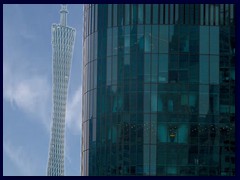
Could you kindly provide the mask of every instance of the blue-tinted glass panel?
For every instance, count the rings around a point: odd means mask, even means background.
[[[215,24],[214,21],[214,15],[215,5],[214,4],[210,4],[210,25],[214,25]]]
[[[179,13],[179,5],[177,4],[175,4],[175,19],[174,20],[175,24],[178,24],[179,22],[179,15],[178,17]]]
[[[144,47],[144,51],[147,52],[151,52],[151,26],[150,25],[146,25],[145,28],[145,32],[144,45],[145,43]]]
[[[159,13],[158,8],[158,4],[154,4],[152,5],[153,9],[153,24],[158,24],[158,11]]]
[[[166,54],[160,54],[159,57],[159,66],[158,71],[159,69],[158,76],[158,82],[163,83],[167,83],[168,81],[168,55]]]
[[[190,11],[189,7],[189,4],[185,4],[185,9],[184,14],[185,18],[184,19],[184,24],[189,24],[190,23],[189,18],[190,20],[189,14],[189,9]]]
[[[117,64],[118,66],[117,62],[118,64],[117,57],[118,56],[113,56],[112,63],[112,82],[113,84],[117,84],[117,77],[118,71],[118,67]]]
[[[139,25],[137,28],[137,39],[138,47],[140,52],[143,52],[144,48],[144,38],[145,40],[144,35],[144,26],[143,25]]]
[[[106,80],[107,85],[110,85],[111,84],[112,74],[112,61],[111,57],[108,57],[107,60],[107,66],[106,70],[107,69],[106,76],[107,82]]]
[[[210,84],[219,84],[219,56],[210,56]]]
[[[130,21],[130,16],[129,18],[130,14],[130,5],[129,4],[125,4],[125,14],[124,23],[125,25],[129,25]]]
[[[165,24],[168,24],[169,22],[169,5],[167,4],[165,4]]]
[[[169,69],[174,70],[180,69],[179,68],[179,56],[174,54],[170,55],[169,56]]]
[[[200,4],[200,25],[204,25],[205,20],[204,19],[204,4]]]
[[[172,52],[178,52],[179,42],[179,31],[178,33],[179,28],[177,26],[171,25],[169,27],[169,51]],[[159,36],[161,35],[160,33]]]
[[[149,4],[145,4],[145,24],[150,24],[151,20],[151,5]]]
[[[205,25],[209,25],[209,4],[205,4]]]
[[[139,4],[138,7],[138,24],[143,24],[144,17],[143,16],[144,12],[143,14],[143,4]]]
[[[214,22],[215,20],[215,25],[217,25],[218,27],[219,23],[219,6],[221,5],[217,4],[215,6],[215,18]]]
[[[174,19],[174,4],[170,4],[169,7],[170,5],[170,12],[169,16],[170,16],[169,20],[169,24],[173,24],[174,20],[173,17]]]
[[[132,8],[131,11],[131,24],[136,24],[137,22],[137,15],[138,17],[137,10],[137,5],[136,4],[132,4],[131,7]]]
[[[224,4],[220,4],[220,13],[219,11],[220,15],[220,25],[224,25],[224,12],[225,14],[224,9]]]
[[[117,14],[118,16],[117,9],[118,11],[117,7],[117,4],[114,4],[113,7],[113,26],[117,26],[117,21],[118,17]]]
[[[112,54],[112,50],[113,49],[112,45],[113,47],[112,42],[112,28],[109,28],[107,31],[107,56],[113,55]]]
[[[152,53],[158,53],[158,48],[159,50],[158,45],[159,40],[158,33],[158,27],[160,26],[156,25],[153,25],[152,28]]]
[[[153,92],[151,92],[151,112],[157,112],[158,103],[157,102],[157,92],[155,91]]]
[[[160,4],[160,18],[159,16],[160,20],[160,24],[164,24],[164,4]]]
[[[206,116],[209,112],[209,85],[200,85],[199,88],[199,111],[200,117],[206,117]]]
[[[144,81],[146,82],[150,82],[151,78],[151,60],[150,55],[145,55],[144,58]]]
[[[200,26],[199,35],[199,42],[200,40],[199,45],[200,43],[199,48],[200,54],[209,54],[209,43],[210,45],[209,40],[210,42],[209,35],[209,27],[207,26]],[[213,44],[215,44],[214,42]]]
[[[219,27],[210,27],[210,42],[214,42],[215,43],[210,43],[210,54],[213,54],[218,55],[219,53],[219,36],[220,38],[219,31]]]
[[[112,25],[112,6],[110,3],[108,6],[108,27],[111,27]]]
[[[199,66],[200,70],[199,68],[200,78],[200,83],[204,84],[208,84],[209,82],[209,56],[205,55],[201,55],[200,58],[199,62]]]
[[[118,51],[118,47],[119,49],[118,44],[118,28],[116,27],[114,28],[113,29],[113,55],[117,55]]]
[[[189,36],[189,28],[186,24],[185,26],[180,26],[180,42],[179,49],[180,47],[180,52],[189,52],[189,39],[190,41]]]
[[[168,53],[169,40],[168,39],[168,26],[166,25],[163,25],[159,26],[159,53]]]
[[[153,54],[152,56],[152,60],[151,67],[152,65],[151,72],[152,76],[151,81],[153,82],[157,82],[158,80],[158,55],[157,54]]]
[[[125,54],[129,54],[130,52],[130,27],[128,26],[125,27],[124,38],[124,52]]]

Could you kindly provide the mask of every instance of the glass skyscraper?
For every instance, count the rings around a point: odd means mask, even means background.
[[[48,176],[64,176],[64,143],[66,107],[67,98],[68,84],[70,76],[71,63],[76,32],[75,29],[67,26],[67,13],[68,13],[66,5],[62,5],[61,11],[60,24],[52,24],[52,37],[53,63],[52,61],[53,69],[53,97],[52,102],[53,100],[52,120],[53,118],[51,133],[50,149],[49,154],[47,172]]]
[[[82,175],[145,175],[226,176],[235,175],[235,4],[92,4],[84,6],[83,62],[83,108],[82,131],[82,160],[81,171]]]

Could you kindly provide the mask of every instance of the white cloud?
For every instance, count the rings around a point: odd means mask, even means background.
[[[81,133],[81,129],[82,111],[82,86],[80,85],[74,94],[73,97],[70,98],[69,96],[67,105],[66,122],[66,127],[72,130],[73,130],[73,132],[77,134]]]
[[[38,163],[32,161],[31,157],[29,155],[23,147],[15,147],[8,141],[4,141],[3,144],[3,149],[6,154],[18,169],[22,175],[27,176],[31,176],[36,174],[37,167],[36,167]]]
[[[71,97],[71,92],[69,95],[66,112],[66,132],[65,151],[65,155],[66,175],[80,175],[80,163],[79,159],[81,160],[81,149],[81,131],[82,111],[82,86],[80,85],[75,92],[74,92]]]
[[[3,65],[3,94],[4,100],[10,102],[13,107],[16,106],[20,109],[27,114],[32,116],[36,120],[44,124],[49,131],[50,127],[50,111],[49,109],[51,101],[50,96],[50,85],[46,76],[42,75],[35,74],[30,76],[27,72],[27,68],[22,67],[20,71],[18,70],[8,63],[4,62]]]

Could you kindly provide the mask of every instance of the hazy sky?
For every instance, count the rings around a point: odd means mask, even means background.
[[[60,5],[11,5],[3,5],[3,175],[46,175],[50,137],[52,98],[52,57],[51,34],[51,25],[54,23],[59,23],[60,15],[59,17]],[[68,5],[69,14],[68,15],[68,25],[77,29],[77,34],[74,49],[70,81],[68,93],[67,114],[66,120],[65,165],[65,175],[80,175],[80,155],[81,141],[80,137],[81,131],[81,103],[82,99],[81,95],[82,89],[82,38],[83,10],[82,5]]]

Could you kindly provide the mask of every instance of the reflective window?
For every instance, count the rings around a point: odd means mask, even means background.
[[[150,81],[155,82],[159,81],[158,80],[158,60],[159,62],[158,56],[159,55],[155,54],[153,55],[152,56],[152,60],[151,67],[152,65],[151,69],[152,79],[151,77],[152,80]]]
[[[204,25],[205,20],[204,19],[204,4],[201,4],[200,7],[200,25]]]
[[[189,18],[190,20],[189,13],[189,9],[190,11],[189,6],[189,4],[185,4],[184,15],[185,16],[184,19],[184,24],[190,24]]]
[[[145,4],[145,24],[150,24],[151,20],[151,5],[149,4]]]
[[[182,69],[188,69],[188,55],[180,55],[179,58],[179,68]]]
[[[168,43],[169,45],[168,34],[168,26],[164,25],[160,25],[162,26],[159,26],[159,53],[168,53],[168,45],[169,47]]]
[[[179,36],[178,38],[179,33],[178,30],[179,28],[177,26],[171,25],[169,27],[169,51],[172,52],[178,52]],[[159,37],[161,34],[160,32]]]
[[[181,26],[180,29],[180,44],[179,49],[180,47],[180,52],[189,52],[189,27],[187,26]]]
[[[179,56],[174,54],[170,55],[169,56],[169,69],[174,70],[180,69],[179,68]]]
[[[225,4],[225,12],[224,10],[225,16],[225,25],[228,25],[229,23],[229,4]]]
[[[122,4],[119,5],[118,3],[118,7],[116,8],[118,8],[117,13],[117,22],[118,20],[117,25],[121,27],[122,25],[123,27],[124,17],[124,10],[123,12],[124,8],[124,5]]]
[[[235,171],[235,92],[235,49],[236,44],[234,18],[235,4],[229,4],[103,4],[95,5],[91,4],[84,7],[84,21],[83,60],[83,142],[84,150],[83,154],[82,173],[92,175],[222,175],[234,175]],[[58,99],[67,98],[59,95]]]
[[[128,25],[126,28],[125,26],[124,39],[124,53],[126,54],[130,53],[130,28]]]
[[[108,27],[111,27],[112,25],[112,6],[110,3],[108,6]]]
[[[179,82],[183,82],[187,83],[188,81],[188,70],[180,70],[179,73]]]
[[[117,62],[117,56],[113,56],[112,63],[112,83],[115,84],[117,83],[117,78],[118,70],[117,72],[118,68],[117,64],[118,60]]]
[[[131,11],[131,24],[136,24],[137,22],[137,15],[138,17],[137,10],[137,5],[136,4],[132,4],[131,7],[132,8]]]
[[[146,26],[145,27],[145,36],[144,43],[145,43],[144,47],[144,51],[147,52],[151,52],[151,27],[152,26],[148,25]]]
[[[210,56],[210,83],[213,84],[219,84],[219,56]]]
[[[151,78],[151,60],[150,55],[145,55],[144,58],[144,82],[150,82]]]
[[[208,114],[209,108],[209,85],[200,85],[199,88],[199,114],[203,116],[204,117]]]
[[[125,25],[129,25],[130,21],[130,17],[128,16],[130,16],[129,11],[130,13],[130,5],[129,4],[125,4],[125,16],[124,23]]]
[[[168,81],[168,55],[166,54],[161,55],[160,53],[159,58],[159,65],[158,72],[159,70],[158,75],[158,82],[165,83],[169,82]]]
[[[158,101],[157,96],[157,92],[155,91],[154,90],[151,94],[151,112],[157,112],[157,99]]]
[[[189,24],[193,25],[196,17],[194,16],[195,14],[194,15],[195,11],[194,4],[189,4]]]
[[[178,17],[179,13],[179,5],[177,4],[175,4],[175,22],[177,25],[179,20],[178,19],[179,15]]]
[[[158,5],[160,6],[160,18],[159,16],[160,20],[160,24],[164,24],[164,4],[162,4]]]
[[[167,4],[165,4],[165,22],[163,23],[168,24],[169,24],[169,5]]]
[[[209,25],[209,4],[205,4],[205,25]]]
[[[215,43],[210,43],[210,54],[213,54],[218,55],[219,53],[219,27],[210,27],[210,42],[214,42]]]
[[[200,83],[204,84],[208,84],[209,82],[209,56],[205,55],[201,55],[200,58],[199,62],[199,66],[200,70],[199,68],[200,78]]]
[[[152,53],[158,53],[158,44],[159,40],[158,33],[158,25],[153,25],[152,28]]]
[[[143,4],[139,4],[138,7],[138,24],[143,24],[143,18],[144,20],[143,13]]]
[[[190,26],[189,31],[189,52],[192,54],[199,53],[199,27],[195,26]]]
[[[117,55],[118,51],[118,47],[119,49],[118,44],[118,28],[116,27],[114,28],[113,29],[113,55]]]
[[[107,31],[107,56],[113,55],[112,54],[112,28],[109,28]]]
[[[117,14],[118,16],[117,9],[117,4],[113,4],[113,26],[117,26],[117,21],[118,17]]]
[[[220,4],[220,25],[224,25],[224,4]]]
[[[137,28],[137,41],[139,50],[141,53],[144,49],[144,26],[143,25],[139,25]]]
[[[111,84],[112,74],[112,70],[111,72],[112,66],[112,61],[111,57],[108,57],[107,60],[107,75],[106,73],[107,83],[106,81],[107,85],[110,85]]]
[[[158,4],[154,4],[152,5],[153,9],[153,24],[158,24],[158,11],[159,13],[158,8]]]
[[[174,70],[169,70],[169,82],[172,83],[177,83],[178,81],[178,71]]]
[[[214,13],[215,5],[211,4],[210,5],[210,25],[214,25]]]
[[[170,5],[170,12],[169,16],[170,16],[169,20],[169,24],[173,24],[174,22],[174,18],[173,20],[174,16],[174,4],[170,4],[169,7]]]

